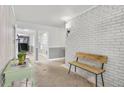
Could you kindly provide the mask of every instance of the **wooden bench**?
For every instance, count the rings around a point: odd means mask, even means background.
[[[76,71],[76,67],[78,67],[82,69],[87,70],[87,71],[95,74],[96,78],[96,88],[97,86],[97,75],[101,74],[101,77],[103,86],[104,86],[103,73],[104,71],[105,73],[105,69],[103,67],[105,66],[103,65],[107,63],[107,56],[93,54],[80,52],[77,52],[76,55],[77,59],[76,57],[76,61],[69,62],[70,65],[68,74],[69,74],[71,69],[71,65],[75,66],[75,73]],[[83,63],[78,61],[79,57],[81,60],[82,58],[85,59],[97,62],[101,64],[101,67],[98,67],[87,64],[84,64],[87,62]]]

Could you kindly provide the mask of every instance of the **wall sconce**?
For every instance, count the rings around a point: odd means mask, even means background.
[[[67,29],[66,36],[68,37],[71,31],[70,32],[71,26],[70,22],[69,22],[67,23],[66,24],[66,31]]]
[[[70,33],[70,30],[68,28],[67,31],[66,36],[68,37]]]

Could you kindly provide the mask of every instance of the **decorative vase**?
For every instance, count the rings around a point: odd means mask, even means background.
[[[26,57],[26,53],[25,52],[21,52],[18,54],[18,58],[19,62],[18,65],[23,65],[25,61]]]

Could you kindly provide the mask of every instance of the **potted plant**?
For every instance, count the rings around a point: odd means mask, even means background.
[[[20,53],[19,51],[18,57],[19,63],[17,64],[21,65],[25,63],[24,62],[26,58],[26,52],[22,51]]]

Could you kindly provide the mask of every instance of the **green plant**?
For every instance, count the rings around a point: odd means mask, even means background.
[[[25,64],[24,63],[26,56],[26,52],[22,51],[21,52],[20,51],[18,55],[19,65]]]

